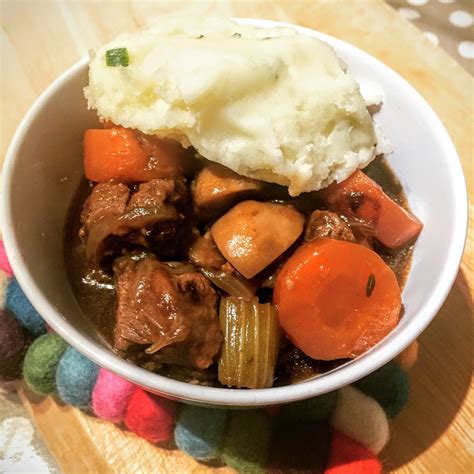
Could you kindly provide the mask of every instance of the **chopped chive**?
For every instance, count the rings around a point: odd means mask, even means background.
[[[239,33],[237,32],[233,34],[232,37],[241,38],[242,35]]]
[[[366,289],[366,296],[369,297],[371,296],[375,287],[376,282],[374,274],[370,274],[370,275],[367,282]]]
[[[117,48],[106,51],[106,66],[122,66],[127,67],[129,64],[129,59],[128,50],[125,48]]]
[[[200,39],[204,38],[204,35],[201,34],[201,35],[196,38],[196,39]]]

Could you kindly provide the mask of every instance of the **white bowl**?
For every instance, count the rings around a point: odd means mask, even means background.
[[[30,301],[53,329],[69,343],[98,364],[150,390],[173,398],[196,403],[240,407],[278,404],[306,398],[337,389],[368,374],[392,359],[412,342],[429,324],[447,297],[457,273],[465,242],[467,223],[467,199],[465,181],[456,151],[443,125],[424,99],[403,79],[382,63],[353,46],[329,36],[306,28],[264,20],[245,19],[240,21],[262,27],[291,26],[301,33],[319,38],[329,43],[347,64],[351,75],[357,79],[363,88],[371,84],[379,86],[384,92],[384,103],[377,119],[385,133],[394,144],[394,152],[389,159],[406,192],[412,210],[424,224],[424,229],[416,245],[412,267],[403,295],[405,313],[397,328],[387,337],[363,356],[319,377],[299,384],[269,389],[243,390],[196,386],[151,373],[119,358],[110,351],[80,309],[69,284],[63,260],[63,230],[66,213],[83,174],[81,142],[84,130],[99,124],[93,112],[87,110],[82,90],[87,81],[88,58],[83,59],[60,76],[35,102],[19,126],[9,148],[4,167],[1,206],[3,236],[8,255],[19,282]]]

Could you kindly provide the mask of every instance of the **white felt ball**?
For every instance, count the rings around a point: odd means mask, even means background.
[[[349,385],[339,390],[335,409],[330,422],[333,427],[352,439],[358,442],[366,447],[376,454],[380,452],[387,443],[389,439],[389,425],[388,420],[383,409],[375,400]]]

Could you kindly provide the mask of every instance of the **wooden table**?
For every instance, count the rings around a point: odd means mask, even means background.
[[[9,141],[19,121],[34,99],[51,81],[79,58],[120,32],[136,30],[148,24],[165,12],[178,12],[199,15],[219,14],[248,17],[259,17],[291,22],[314,28],[352,43],[385,62],[415,86],[434,108],[447,128],[461,157],[470,192],[471,212],[473,199],[473,121],[474,87],[472,77],[453,60],[381,0],[263,1],[182,2],[77,2],[73,3],[25,2],[3,0],[1,4],[2,20],[1,65],[2,69],[1,126],[0,148],[3,156]],[[472,329],[473,249],[472,218],[471,231],[462,265],[456,283],[440,313],[420,338],[420,358],[411,373],[411,397],[407,409],[394,421],[392,440],[382,454],[387,470],[399,473],[467,473],[473,470],[472,412],[474,391],[471,385],[473,334]],[[64,472],[202,472],[207,469],[183,455],[155,448],[146,442],[109,424],[85,415],[74,409],[58,405],[52,399],[34,400],[23,393],[24,403],[40,429],[51,451]]]

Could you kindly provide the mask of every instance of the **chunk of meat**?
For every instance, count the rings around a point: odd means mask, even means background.
[[[193,185],[192,192],[193,200],[196,208],[208,211],[224,210],[234,204],[240,199],[245,198],[249,198],[262,188],[262,182],[241,176],[228,168],[216,163],[209,163],[199,173]]]
[[[211,228],[211,232],[218,248],[227,260],[246,278],[251,278],[263,270],[295,242],[302,233],[304,224],[304,217],[291,206],[279,204],[253,201],[245,201],[236,205],[216,222]]]
[[[137,192],[129,199],[130,192],[127,186],[110,182],[100,183],[95,187],[85,203],[81,218],[83,225],[79,233],[86,246],[86,257],[96,263],[100,262],[109,249],[113,249],[114,237],[125,243],[147,247],[155,242],[163,244],[163,240],[173,241],[175,247],[177,242],[178,227],[184,217],[175,206],[183,207],[186,200],[186,186],[184,180],[157,179],[140,185]]]
[[[131,198],[127,210],[132,213],[142,209],[145,211],[154,210],[158,212],[146,213],[137,231],[128,234],[128,240],[155,251],[162,258],[177,258],[187,226],[184,225],[184,215],[187,203],[187,188],[184,180],[157,179],[140,185],[138,191]]]
[[[81,215],[81,221],[83,225],[80,231],[80,236],[83,240],[86,239],[92,227],[98,222],[105,218],[114,217],[118,217],[124,213],[129,199],[130,192],[128,187],[122,183],[105,182],[94,187],[91,194],[85,202]]]
[[[160,206],[165,203],[175,205],[178,207],[182,206],[185,202],[187,194],[186,185],[185,181],[181,179],[177,180],[169,179],[153,179],[155,180],[140,184],[137,192],[131,196],[128,206],[128,209],[139,207],[151,208]]]
[[[389,197],[378,184],[361,171],[357,170],[347,179],[339,183],[334,183],[319,192],[320,197],[325,201],[328,207],[337,211],[348,218],[353,218],[373,228],[373,236],[385,246],[392,249],[402,248],[414,242],[418,237],[423,227],[422,223],[415,217]]]
[[[226,260],[217,247],[210,232],[208,232],[203,236],[197,235],[194,241],[191,245],[188,251],[188,256],[190,261],[197,266],[200,267],[215,269],[219,269],[226,264]]]
[[[245,299],[250,299],[255,296],[256,286],[254,282],[250,282],[237,272],[237,270],[226,260],[217,247],[212,237],[211,232],[207,232],[204,236],[200,236],[196,229],[197,234],[195,239],[188,250],[188,258],[215,286],[230,295]]]
[[[114,335],[114,347],[126,355],[133,358],[135,353],[143,350],[155,360],[165,363],[178,364],[203,369],[210,366],[219,351],[222,339],[217,313],[218,296],[209,281],[201,273],[192,272],[182,273],[174,272],[172,268],[150,257],[138,260],[128,257],[121,257],[114,265],[115,282],[118,302]]]
[[[310,216],[306,227],[304,240],[306,241],[313,240],[317,238],[330,238],[338,240],[343,240],[353,242],[355,242],[354,234],[350,228],[339,215],[334,212],[319,210],[315,210]]]

